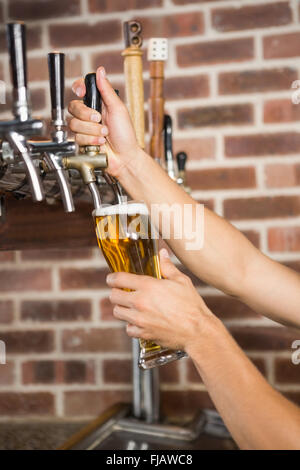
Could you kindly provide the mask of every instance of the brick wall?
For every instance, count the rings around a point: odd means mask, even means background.
[[[228,218],[268,255],[300,271],[300,108],[291,103],[291,83],[299,77],[300,56],[299,1],[207,0],[63,0],[1,0],[0,19],[23,19],[28,23],[29,76],[35,113],[49,118],[49,102],[46,61],[46,53],[56,48],[67,53],[67,98],[71,96],[70,88],[74,78],[91,71],[99,64],[105,65],[113,83],[119,87],[124,97],[121,51],[123,47],[122,21],[137,18],[142,20],[146,47],[149,36],[169,37],[170,55],[166,72],[167,109],[174,119],[176,151],[185,149],[189,154],[188,174],[194,197]],[[0,338],[6,340],[9,364],[0,366],[0,418],[32,416],[78,418],[94,416],[115,401],[130,399],[130,343],[121,324],[113,319],[105,285],[106,265],[97,248],[65,251],[0,253]],[[300,366],[291,365],[291,342],[300,336],[298,332],[278,327],[238,302],[193,279],[211,309],[224,320],[240,344],[271,383],[290,397],[300,402]],[[212,406],[204,388],[190,361],[184,360],[161,369],[163,408],[165,412],[189,414],[202,406]],[[3,33],[0,37],[0,78],[9,81],[9,72]],[[8,115],[9,104],[2,107],[1,117]],[[147,93],[147,65],[145,60],[145,88]]]

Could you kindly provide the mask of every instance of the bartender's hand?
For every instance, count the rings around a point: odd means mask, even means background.
[[[68,109],[73,117],[70,122],[69,127],[75,134],[75,139],[79,146],[88,145],[103,145],[108,141],[115,153],[115,157],[109,156],[109,161],[108,172],[114,176],[118,177],[123,166],[134,160],[140,163],[140,156],[141,150],[138,146],[134,130],[127,108],[117,95],[106,76],[104,67],[98,67],[96,74],[96,81],[103,100],[102,115],[98,112],[88,107],[80,100],[74,100],[69,103]],[[72,90],[78,97],[83,98],[86,92],[84,80],[82,77],[73,83]]]
[[[107,284],[112,288],[110,299],[114,306],[113,313],[116,318],[127,322],[127,332],[129,336],[141,338],[147,340],[152,340],[163,346],[175,349],[181,349],[187,351],[207,337],[212,326],[220,321],[209,310],[193,285],[189,277],[180,272],[171,261],[165,248],[160,253],[161,271],[164,279],[158,279],[147,276],[126,273],[122,272],[109,274],[107,278]],[[133,290],[130,292],[123,290],[124,288]]]

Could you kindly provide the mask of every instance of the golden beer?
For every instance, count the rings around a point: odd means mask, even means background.
[[[161,277],[157,247],[157,241],[150,220],[146,204],[139,202],[130,201],[132,202],[117,205],[102,207],[93,213],[95,222],[95,226],[98,243],[106,260],[109,267],[112,272],[124,272],[147,275],[160,279]],[[147,369],[155,366],[164,364],[180,358],[186,354],[181,351],[173,351],[163,348],[152,341],[140,340],[140,344],[141,350],[139,363],[140,367]]]

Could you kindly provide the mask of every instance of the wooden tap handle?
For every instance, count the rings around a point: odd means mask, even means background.
[[[140,34],[141,32],[141,24],[135,21],[124,23],[125,41],[126,49],[121,53],[124,58],[124,65],[125,83],[127,104],[135,131],[138,143],[141,148],[145,148],[145,141],[144,136],[145,130],[144,107],[144,95],[143,76],[142,57],[143,53],[140,48],[142,41]]]
[[[151,156],[156,159],[161,159],[163,151],[163,135],[162,135],[164,127],[164,96],[163,92],[164,78],[164,61],[152,61],[150,64],[150,97],[148,101],[149,105],[149,115],[150,151]]]

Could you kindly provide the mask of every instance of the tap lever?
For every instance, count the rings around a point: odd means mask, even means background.
[[[26,51],[26,40],[25,38],[26,34],[25,24],[21,22],[14,23],[8,23],[6,31],[7,41],[10,58],[11,72],[13,86],[14,102],[14,114],[16,118],[25,121],[30,117],[27,92],[27,74]]]
[[[102,109],[102,98],[100,93],[97,87],[96,78],[96,74],[94,73],[90,73],[85,76],[86,95],[85,93],[84,99],[83,101],[85,105],[101,113]]]
[[[179,172],[183,172],[185,171],[185,167],[187,159],[187,155],[186,153],[182,151],[183,152],[178,152],[176,156],[177,165],[178,169]]]
[[[168,174],[171,178],[175,180],[176,179],[174,162],[173,157],[172,133],[172,120],[171,116],[167,115],[165,115],[164,120],[164,138],[165,158],[166,166]]]
[[[55,128],[59,128],[65,125],[64,116],[64,64],[65,54],[57,52],[53,52],[48,54],[48,62],[49,78],[50,86],[51,104],[52,122]]]

